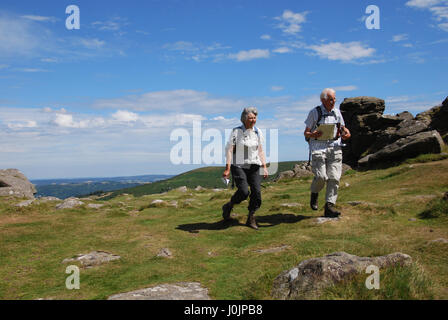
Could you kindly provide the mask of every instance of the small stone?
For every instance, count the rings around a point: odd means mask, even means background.
[[[167,248],[162,248],[157,255],[158,257],[171,258],[172,258],[172,254],[170,250]]]
[[[316,223],[318,224],[322,224],[327,222],[338,221],[341,219],[338,217],[333,218],[325,217],[319,217],[316,219]]]
[[[83,267],[90,268],[94,266],[100,265],[107,262],[120,259],[122,257],[107,252],[101,251],[94,251],[87,254],[80,254],[73,258],[64,259],[61,263],[67,263],[79,261]]]
[[[35,201],[33,200],[27,200],[23,201],[15,205],[17,207],[26,207],[30,205]]]
[[[255,250],[255,252],[260,253],[274,253],[278,252],[291,248],[289,245],[283,245],[279,247],[267,248],[269,249],[263,249]]]
[[[108,298],[108,300],[210,300],[207,288],[203,288],[200,283],[192,282],[193,283],[183,282],[168,284],[162,284],[152,287],[130,292],[113,295]]]
[[[104,206],[104,204],[88,204],[87,207],[89,208],[98,209]]]
[[[54,201],[60,201],[62,200],[56,197],[50,196],[47,197],[43,197],[39,198],[39,201],[43,202]]]
[[[302,207],[302,204],[298,203],[284,203],[279,206],[284,207],[289,207],[287,208],[294,207]]]
[[[56,209],[60,210],[61,209],[73,208],[77,206],[83,205],[84,203],[77,198],[72,198],[74,197],[66,199],[61,203],[56,206]]]
[[[416,221],[418,220],[414,218],[410,218],[410,219],[407,220],[409,221]]]
[[[440,239],[437,239],[429,241],[431,243],[441,243],[448,244],[448,239],[442,238],[438,238]]]

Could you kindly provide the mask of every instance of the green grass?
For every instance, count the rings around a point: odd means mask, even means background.
[[[448,201],[443,199],[434,199],[428,204],[426,209],[419,214],[419,217],[423,219],[436,218],[444,216],[447,217],[448,215]]]
[[[409,254],[415,263],[409,268],[381,270],[381,290],[367,290],[364,285],[367,275],[362,274],[345,283],[338,284],[322,293],[321,299],[448,299],[448,268],[447,243],[430,241],[448,237],[448,217],[442,195],[448,188],[448,160],[442,160],[362,172],[352,172],[342,177],[337,206],[344,213],[340,221],[318,225],[315,218],[321,216],[325,200],[322,192],[319,198],[319,212],[309,209],[309,181],[290,179],[277,182],[264,182],[262,207],[256,215],[261,230],[255,231],[245,226],[248,201],[234,207],[235,222],[228,224],[222,222],[221,207],[230,197],[233,191],[229,189],[219,192],[189,190],[185,193],[173,190],[164,194],[134,195],[119,195],[103,203],[103,208],[91,209],[85,205],[75,209],[55,210],[56,203],[48,202],[21,208],[13,206],[21,200],[0,198],[0,299],[104,299],[111,295],[161,284],[183,281],[196,281],[208,288],[212,299],[269,299],[273,281],[282,271],[292,268],[303,260],[341,251],[360,256],[376,256],[399,252]],[[122,259],[89,269],[81,269],[81,290],[69,290],[65,289],[65,266],[61,260],[95,250],[101,250],[120,255]],[[178,208],[149,205],[156,199],[178,202]],[[161,248],[169,248],[173,255],[171,259],[156,257]],[[288,249],[273,253],[260,253],[256,250],[284,246]],[[283,202],[303,204],[297,207],[283,207]],[[420,214],[429,210],[434,217],[427,219]],[[365,201],[360,205],[349,205],[349,201]]]
[[[336,300],[340,299],[351,300],[411,300],[434,299],[431,288],[433,284],[419,267],[415,263],[408,267],[403,267],[399,266],[380,271],[379,289],[367,289],[366,284],[367,275],[358,275],[352,278],[324,289],[322,294],[318,299],[331,300]]]

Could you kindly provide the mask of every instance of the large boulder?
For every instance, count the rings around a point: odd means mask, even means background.
[[[440,105],[419,114],[414,118],[411,113],[405,111],[395,115],[383,115],[385,107],[384,100],[372,97],[356,97],[354,98],[345,98],[340,107],[340,109],[347,127],[351,131],[352,137],[346,142],[347,146],[343,148],[343,162],[353,166],[357,166],[360,159],[365,159],[360,162],[365,165],[366,157],[377,153],[384,154],[384,149],[391,149],[390,145],[395,148],[397,143],[401,147],[408,140],[403,140],[421,133],[436,130],[446,139],[448,139],[448,98]],[[428,146],[423,152],[421,147],[411,150],[415,146],[420,145],[412,143],[403,149],[407,152],[391,153],[387,150],[385,152],[399,157],[390,160],[394,162],[423,153],[434,152],[425,150],[433,150],[434,145]]]
[[[442,136],[448,133],[448,96],[442,103],[442,104],[434,107],[424,112],[417,114],[416,119],[424,122],[428,125],[431,130],[437,130]]]
[[[34,194],[37,192],[35,187],[19,170],[15,169],[7,169],[5,170],[0,170],[0,196],[12,196],[22,198],[34,199]]]
[[[408,137],[402,138],[373,154],[370,154],[362,158],[358,162],[358,166],[366,168],[373,167],[380,163],[382,164],[406,159],[415,157],[421,154],[434,153],[441,153],[444,143],[439,133],[435,130],[431,131],[418,133]]]
[[[338,252],[319,258],[315,258],[303,261],[295,267],[280,274],[274,281],[272,292],[273,299],[291,300],[314,299],[318,297],[322,289],[352,277],[358,274],[365,273],[368,266],[373,265],[381,269],[391,267],[398,265],[405,266],[412,264],[412,258],[408,255],[401,253],[395,253],[384,256],[376,257],[360,257],[343,252]]]
[[[346,127],[351,131],[352,137],[346,142],[347,146],[343,148],[344,154],[344,162],[352,166],[356,164],[357,160],[361,157],[376,140],[379,132],[385,129],[388,124],[394,124],[397,122],[392,119],[386,118],[382,119],[382,116],[385,109],[385,104],[384,100],[373,97],[363,97],[346,98],[341,104],[340,108]]]

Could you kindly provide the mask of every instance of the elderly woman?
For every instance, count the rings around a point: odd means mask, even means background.
[[[237,190],[229,202],[223,205],[222,209],[224,221],[230,219],[230,214],[234,205],[240,203],[249,197],[249,186],[250,188],[249,213],[246,225],[256,230],[259,230],[255,220],[255,212],[260,208],[262,200],[261,197],[261,175],[267,178],[268,174],[265,157],[262,147],[262,143],[263,139],[262,132],[254,126],[257,120],[258,110],[254,107],[249,107],[244,109],[241,115],[241,119],[242,125],[233,129],[228,143],[226,147],[226,167],[222,177],[228,179],[231,171],[235,183],[237,187]]]

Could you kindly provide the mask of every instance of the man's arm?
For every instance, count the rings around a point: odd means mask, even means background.
[[[306,128],[304,132],[304,136],[308,139],[313,138],[317,138],[321,136],[322,134],[322,132],[320,131],[314,130],[316,131],[311,131],[311,128],[307,127]]]

